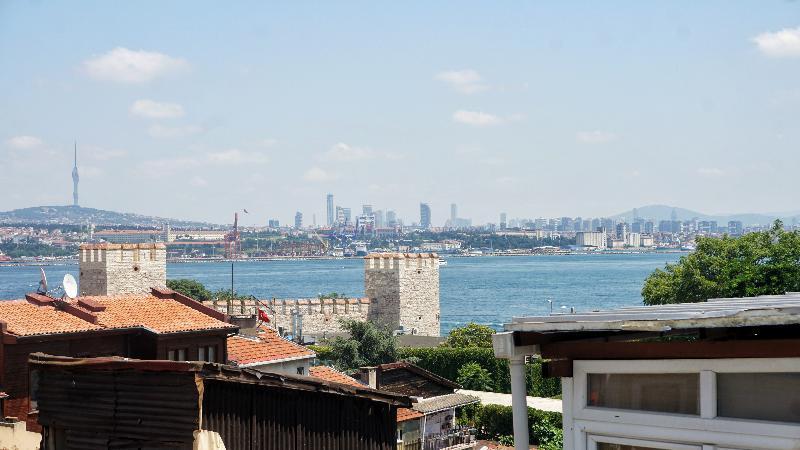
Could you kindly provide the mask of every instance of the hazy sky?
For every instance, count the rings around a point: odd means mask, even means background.
[[[359,210],[362,203],[395,210],[408,222],[419,220],[419,201],[430,202],[436,226],[447,218],[451,201],[476,222],[496,221],[501,210],[513,217],[608,215],[649,203],[666,203],[710,213],[797,210],[800,151],[800,1],[417,2],[74,2],[0,0],[0,210],[37,205],[71,203],[72,141],[78,139],[82,206],[227,223],[236,209],[248,208],[245,224],[262,224],[271,216],[289,223],[297,210],[324,223],[326,192],[335,193],[337,204]]]

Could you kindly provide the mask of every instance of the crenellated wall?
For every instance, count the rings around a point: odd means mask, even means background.
[[[105,244],[85,244],[80,246],[80,260],[79,291],[80,295],[107,295],[136,293],[149,294],[152,287],[166,287],[166,248],[164,244],[156,243],[128,244]]]

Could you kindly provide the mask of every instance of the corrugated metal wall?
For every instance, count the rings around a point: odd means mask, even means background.
[[[247,384],[205,380],[203,407],[203,428],[220,434],[228,450],[390,450],[396,446],[396,409],[387,404],[362,398],[308,391],[293,390]]]
[[[142,372],[105,372],[83,373],[49,369],[38,371],[39,423],[59,431],[61,443],[57,449],[166,448],[192,448],[193,432],[199,428],[197,406],[199,401],[194,373]]]

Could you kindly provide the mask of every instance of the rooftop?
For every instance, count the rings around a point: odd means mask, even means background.
[[[412,408],[415,411],[425,414],[430,414],[447,409],[479,402],[480,400],[478,397],[461,393],[453,393],[424,399],[415,404]]]
[[[239,335],[232,336],[227,339],[228,359],[235,365],[239,367],[247,367],[267,363],[308,358],[313,358],[317,355],[311,350],[281,337],[273,330],[267,329],[252,337]]]
[[[237,327],[224,321],[224,315],[204,306],[188,297],[167,289],[159,289],[150,294],[131,294],[107,296],[87,296],[69,300],[58,299],[38,294],[30,294],[23,300],[0,301],[0,322],[4,322],[5,333],[18,337],[52,335],[114,329],[142,328],[157,334],[163,334],[215,329],[224,329],[235,330]]]
[[[117,357],[77,358],[47,355],[42,353],[34,353],[30,355],[29,364],[36,368],[54,368],[70,371],[96,371],[179,372],[195,373],[196,377],[205,380],[216,380],[236,383],[253,384],[305,391],[321,392],[329,394],[360,397],[404,407],[411,407],[411,400],[407,396],[371,389],[367,387],[328,382],[314,377],[263,372],[245,368],[236,368],[231,366],[213,363],[183,361],[149,360],[141,360]]]
[[[123,249],[164,249],[167,247],[162,243],[139,243],[125,244],[103,243],[92,243],[88,244],[80,244],[80,250],[95,250],[100,249],[104,250]]]
[[[365,386],[357,380],[331,367],[325,366],[316,366],[310,368],[309,371],[310,376],[322,379],[327,381],[334,382],[356,386]]]
[[[733,299],[729,298],[711,299],[706,302],[651,306],[641,306],[573,314],[562,314],[547,316],[518,317],[505,325],[505,331],[533,332],[538,334],[608,332],[667,332],[675,330],[687,330],[707,328],[726,328],[800,324],[800,293],[790,293],[783,295],[773,295]]]
[[[425,258],[438,258],[438,254],[434,253],[388,253],[371,253],[364,257],[366,259],[392,258],[399,259],[414,258],[412,259]]]

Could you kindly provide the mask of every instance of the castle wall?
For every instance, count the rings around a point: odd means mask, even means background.
[[[271,326],[275,328],[283,328],[285,333],[292,333],[293,310],[299,311],[302,316],[303,335],[320,336],[331,333],[341,333],[340,320],[367,321],[371,305],[370,299],[364,298],[328,299],[312,299],[278,299],[260,300],[256,302],[252,300],[238,300],[230,302],[219,300],[208,301],[203,303],[221,312],[233,315],[257,315],[257,307],[263,304],[267,306]]]
[[[162,244],[85,244],[80,247],[80,264],[79,287],[80,295],[106,295],[139,293],[144,294],[150,293],[152,287],[166,287],[166,247]]]

